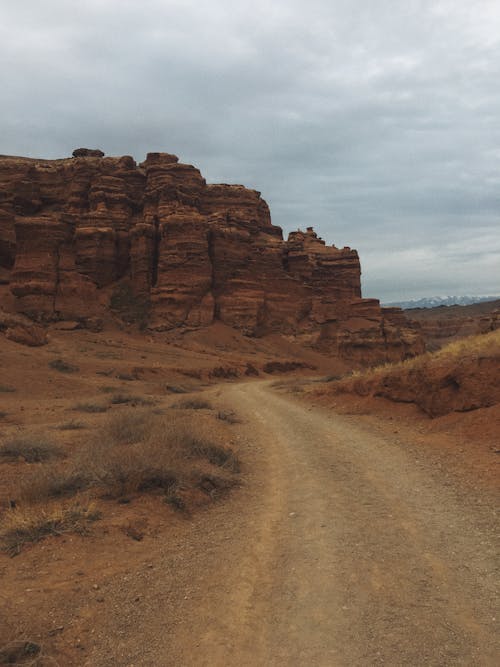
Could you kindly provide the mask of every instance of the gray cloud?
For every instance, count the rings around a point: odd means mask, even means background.
[[[328,243],[357,247],[362,258],[364,294],[388,300],[439,293],[500,293],[500,89],[500,7],[495,0],[418,0],[402,3],[392,0],[287,0],[265,1],[141,0],[88,0],[77,5],[61,0],[19,0],[0,7],[0,71],[2,86],[1,152],[49,157],[68,156],[77,145],[99,146],[109,154],[131,154],[141,160],[148,150],[167,150],[198,166],[209,181],[240,182],[260,190],[271,206],[273,221],[287,231],[312,224]]]

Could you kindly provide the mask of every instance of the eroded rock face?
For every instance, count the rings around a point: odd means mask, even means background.
[[[254,336],[277,332],[293,336],[307,344],[362,362],[402,358],[422,350],[418,335],[408,329],[400,311],[381,309],[378,301],[361,297],[359,260],[356,250],[327,246],[312,230],[293,232],[285,242],[280,228],[272,224],[269,209],[259,192],[237,185],[207,185],[197,168],[180,163],[175,155],[151,152],[140,166],[129,156],[113,158],[94,150],[77,148],[72,159],[52,160],[0,157],[0,280],[9,283],[17,311],[39,321],[97,317],[115,303],[132,320],[135,312],[141,312],[141,324],[158,331],[181,327],[206,327],[216,319]],[[113,295],[118,286],[121,290],[118,301]]]

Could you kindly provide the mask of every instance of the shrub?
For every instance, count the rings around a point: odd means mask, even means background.
[[[134,443],[144,439],[154,426],[154,419],[149,411],[128,410],[112,416],[107,420],[98,436],[100,443],[104,442],[106,446],[110,446]]]
[[[39,541],[48,535],[59,535],[70,532],[84,534],[88,532],[88,524],[100,518],[99,512],[91,505],[85,507],[75,503],[69,506],[57,506],[50,508],[29,507],[24,509],[12,509],[3,516],[0,531],[0,548],[11,556],[18,555],[25,544]]]
[[[91,482],[91,478],[88,472],[74,468],[69,469],[60,469],[51,467],[39,469],[21,485],[17,499],[22,505],[24,502],[31,503],[37,503],[45,501],[50,498],[55,498],[74,495],[79,492],[88,488]]]
[[[189,449],[190,453],[193,457],[206,459],[211,464],[228,470],[235,473],[240,471],[239,461],[232,450],[212,443],[207,441],[194,438],[189,443]]]
[[[107,411],[108,407],[100,404],[88,403],[80,403],[73,407],[73,410],[82,412],[91,413],[103,413]]]
[[[5,385],[1,385],[0,383],[0,393],[12,393],[16,391],[16,389],[12,387]]]
[[[165,385],[165,390],[170,393],[177,394],[183,394],[190,393],[190,390],[181,386],[177,385]]]
[[[3,443],[0,447],[0,458],[14,460],[21,458],[30,463],[46,461],[63,455],[62,450],[56,445],[44,438],[43,435],[32,434],[18,437]]]
[[[83,422],[73,420],[69,420],[71,421],[65,422],[55,427],[56,429],[61,430],[79,430],[87,428],[87,425]]]
[[[110,399],[110,403],[115,405],[124,404],[142,405],[143,406],[149,405],[153,405],[154,401],[143,397],[125,394],[116,394]]]
[[[48,363],[49,367],[62,373],[73,373],[79,371],[79,367],[71,364],[59,358],[53,360]]]
[[[234,412],[230,411],[231,412],[225,411],[219,411],[217,414],[217,418],[230,424],[233,424],[240,423],[240,421],[236,416]]]
[[[212,405],[206,400],[193,398],[194,399],[187,399],[176,404],[173,407],[181,409],[192,409],[196,410],[201,409],[212,409]]]

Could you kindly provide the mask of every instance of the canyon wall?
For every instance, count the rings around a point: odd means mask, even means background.
[[[208,185],[196,167],[179,163],[177,157],[166,153],[150,153],[141,165],[131,157],[103,157],[100,151],[76,150],[73,157],[54,161],[0,156],[0,275],[2,307],[40,322],[92,319],[112,310],[119,316],[155,331],[166,331],[180,327],[205,327],[217,320],[255,337],[277,332],[333,354],[363,362],[400,359],[422,351],[422,343],[398,309],[382,309],[377,300],[361,298],[359,258],[355,250],[326,245],[311,229],[291,233],[285,242],[281,229],[271,223],[269,208],[258,192],[239,185]]]

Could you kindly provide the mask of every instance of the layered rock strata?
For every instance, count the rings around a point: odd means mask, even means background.
[[[254,337],[276,332],[296,337],[305,343],[361,362],[398,359],[422,350],[418,334],[408,329],[401,311],[381,309],[378,300],[361,298],[359,258],[355,250],[326,245],[310,228],[290,234],[286,242],[279,227],[272,225],[268,205],[257,192],[238,185],[208,185],[196,167],[180,163],[175,155],[151,152],[139,166],[131,157],[103,157],[99,150],[77,149],[72,159],[46,160],[0,157],[0,281],[9,284],[16,311],[39,321],[86,318],[101,315],[110,305],[132,315],[140,311],[144,326],[159,331],[182,327],[206,327],[217,319]]]

